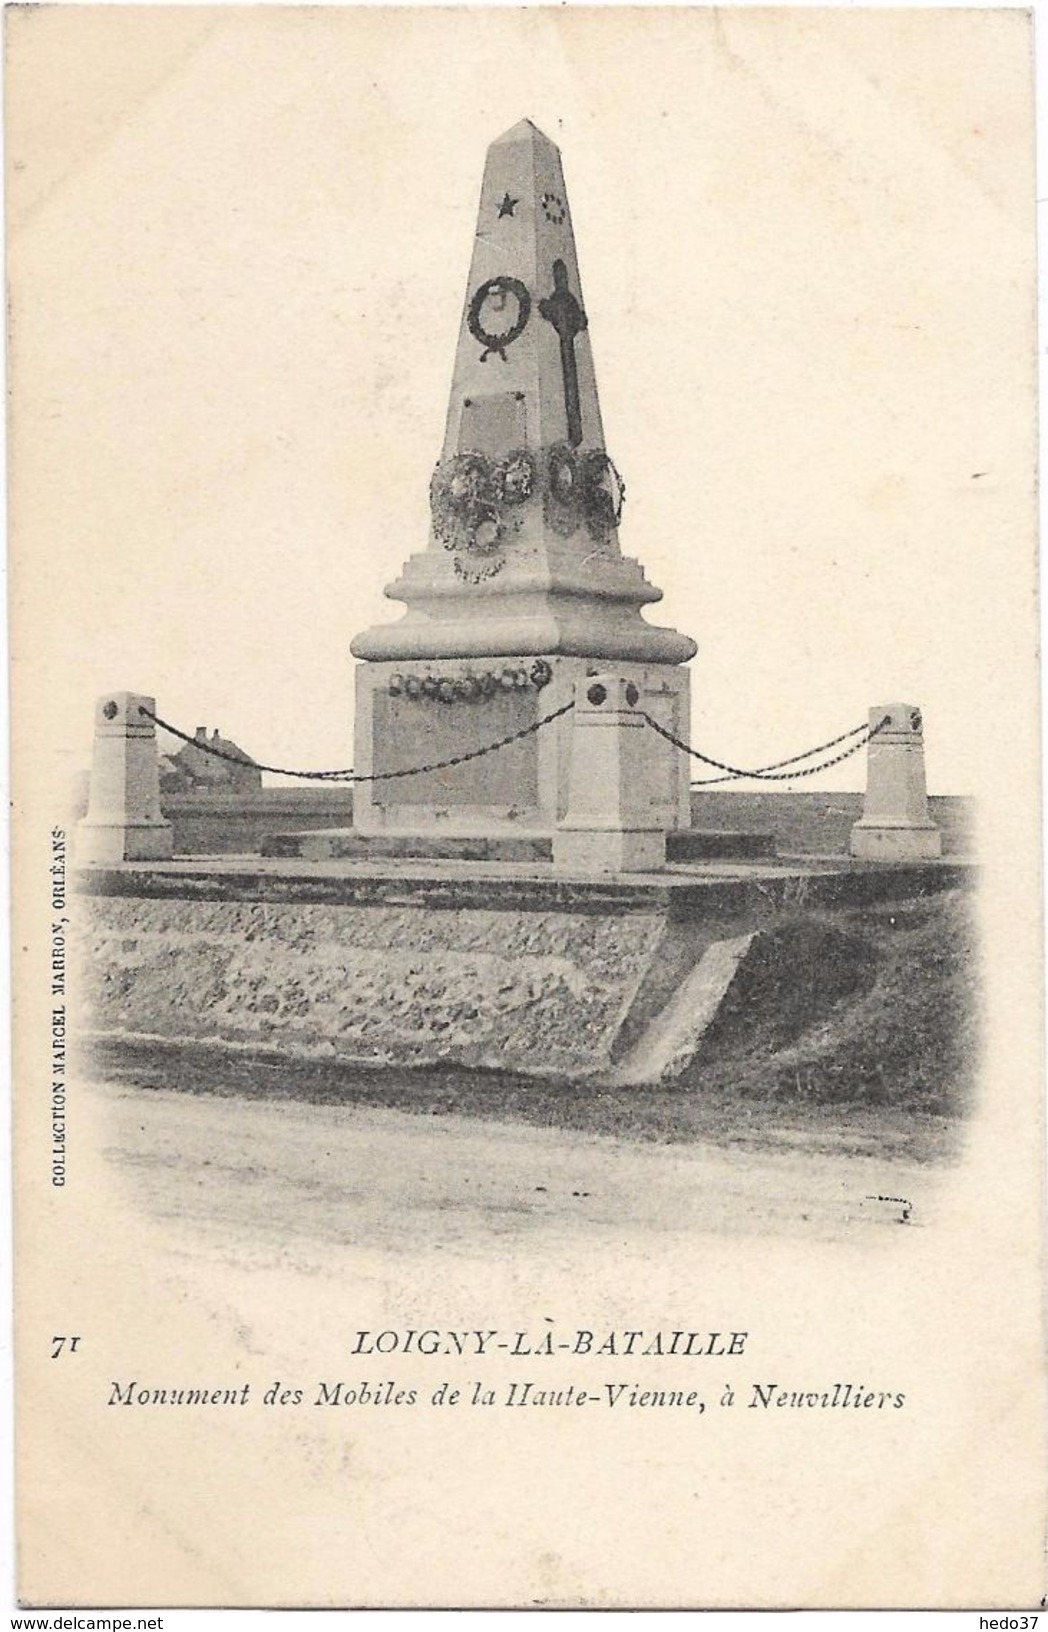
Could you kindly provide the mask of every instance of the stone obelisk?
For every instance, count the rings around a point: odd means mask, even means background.
[[[559,149],[526,119],[491,144],[485,168],[467,293],[461,322],[443,451],[430,485],[432,525],[428,548],[412,556],[385,595],[408,606],[401,620],[357,635],[355,766],[359,773],[397,771],[454,757],[530,726],[571,699],[577,678],[613,669],[638,689],[641,707],[678,736],[688,732],[688,671],[681,667],[697,649],[690,637],[645,623],[640,608],[662,598],[636,561],[622,555],[617,541],[625,486],[605,448],[590,341]],[[362,833],[550,835],[567,808],[571,715],[498,751],[443,771],[356,785],[353,822]],[[666,829],[689,824],[687,761],[649,730],[651,808]]]

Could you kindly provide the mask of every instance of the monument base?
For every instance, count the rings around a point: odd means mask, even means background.
[[[860,860],[887,862],[938,859],[942,854],[942,836],[938,827],[933,824],[925,826],[895,826],[859,822],[852,828],[849,846],[851,856]]]
[[[618,829],[604,831],[561,829],[553,837],[553,863],[556,868],[586,874],[615,874],[658,870],[665,866],[667,857],[666,834],[660,830],[633,831]]]
[[[173,857],[173,830],[170,824],[109,824],[85,820],[77,825],[75,843],[77,865],[105,865],[124,861],[167,860]]]
[[[516,836],[455,838],[436,835],[418,837],[393,835],[363,836],[350,827],[271,833],[262,837],[260,854],[264,857],[318,861],[390,857],[468,861],[551,862],[553,838]],[[773,859],[776,853],[775,836],[767,831],[693,829],[672,831],[665,835],[666,859],[671,864]]]
[[[544,726],[538,722],[574,701],[576,681],[606,670],[609,665],[593,658],[554,655],[363,662],[356,669],[355,771],[378,779],[354,784],[354,829],[362,835],[552,837],[567,811],[573,728],[570,710]],[[644,732],[642,785],[646,794],[645,821],[664,832],[690,826],[688,761],[650,728]],[[616,662],[615,672],[638,689],[638,707],[683,741],[689,734],[689,671],[678,664]],[[514,739],[492,752],[475,753],[507,738]]]

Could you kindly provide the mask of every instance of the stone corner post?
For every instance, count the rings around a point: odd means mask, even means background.
[[[867,784],[862,818],[851,828],[850,855],[862,860],[890,862],[935,859],[942,855],[942,838],[939,828],[931,819],[927,801],[922,714],[915,705],[897,703],[871,708],[868,722],[872,732],[887,718],[888,723],[870,740],[867,750]]]
[[[568,807],[553,836],[554,869],[607,874],[661,869],[666,863],[666,835],[662,817],[652,807],[653,754],[671,754],[675,751],[654,734],[637,708],[639,693],[635,683],[604,672],[577,680],[572,725]]]
[[[173,829],[163,818],[160,803],[158,756],[154,722],[139,711],[143,708],[155,713],[154,698],[130,692],[110,692],[95,702],[95,731],[87,813],[76,829],[76,860],[80,865],[103,865],[125,861],[169,859],[173,853]]]

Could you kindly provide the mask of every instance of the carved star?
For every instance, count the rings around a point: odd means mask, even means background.
[[[507,190],[499,206],[498,215],[500,219],[507,216],[514,217],[515,207],[521,201],[517,198],[511,198]]]

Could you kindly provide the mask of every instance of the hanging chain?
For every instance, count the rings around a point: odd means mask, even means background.
[[[543,718],[494,742],[456,756],[415,767],[376,773],[355,773],[352,768],[324,771],[306,771],[266,765],[243,756],[230,753],[199,741],[140,705],[139,713],[168,733],[215,758],[240,766],[247,766],[262,772],[308,780],[338,782],[381,782],[434,772],[463,764],[499,750],[536,732],[574,709],[576,703],[572,700]]]
[[[692,784],[698,786],[734,780],[749,779],[783,782],[797,780],[816,774],[844,761],[862,749],[890,723],[890,716],[886,715],[875,727],[858,726],[818,748],[760,769],[748,770],[732,766],[714,759],[685,743],[661,726],[645,712],[642,717],[655,732],[681,751],[702,762],[729,774]],[[838,755],[803,770],[781,773],[779,767],[796,764],[846,740],[857,733],[863,733],[855,743]]]
[[[272,774],[306,780],[341,783],[383,782],[450,769],[498,751],[541,730],[575,708],[572,700],[539,720],[482,747],[434,762],[396,770],[358,775],[353,769],[310,771],[267,765],[199,741],[141,705],[138,712],[159,728],[204,753],[225,762]],[[640,717],[662,738],[682,752],[726,774],[697,781],[691,786],[705,786],[739,780],[787,782],[809,777],[845,761],[868,744],[891,722],[887,715],[873,728],[860,725],[811,750],[757,769],[742,769],[717,760],[686,744],[641,709]],[[838,755],[800,770],[784,770],[825,752],[852,737],[859,739]]]

